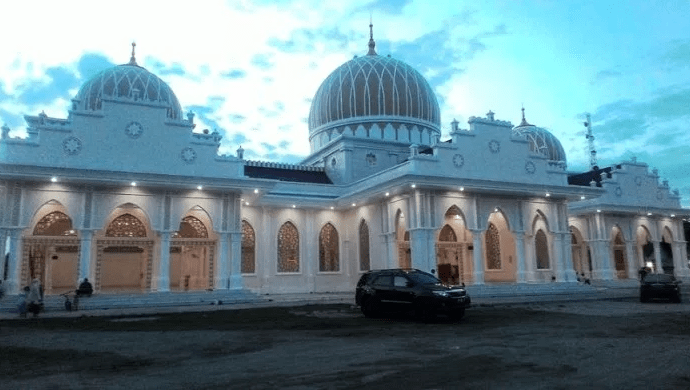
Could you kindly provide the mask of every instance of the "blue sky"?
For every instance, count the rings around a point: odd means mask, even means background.
[[[466,126],[467,119],[494,110],[497,118],[518,124],[523,103],[529,122],[548,129],[563,142],[570,170],[581,171],[588,169],[587,145],[582,120],[588,111],[592,116],[600,165],[613,164],[633,156],[650,165],[682,193],[684,207],[690,207],[690,1],[668,1],[546,1],[491,0],[481,1],[445,1],[387,0],[203,1],[195,4],[179,1],[119,1],[97,6],[91,1],[16,1],[4,7],[3,36],[0,45],[0,122],[9,124],[12,136],[24,133],[23,115],[44,112],[53,117],[66,117],[68,104],[81,85],[101,69],[129,61],[132,40],[137,42],[137,62],[159,76],[173,88],[184,109],[197,113],[197,130],[216,129],[225,134],[220,152],[233,153],[242,144],[246,158],[297,163],[309,153],[307,120],[311,98],[321,82],[340,64],[367,51],[369,18],[372,14],[378,54],[389,54],[412,65],[428,79],[439,99],[445,138],[454,117]]]

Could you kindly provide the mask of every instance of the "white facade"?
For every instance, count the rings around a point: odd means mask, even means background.
[[[690,212],[681,208],[678,194],[642,163],[624,161],[589,185],[570,184],[564,153],[555,136],[524,121],[518,126],[494,118],[494,113],[470,118],[467,131],[454,122],[450,140],[441,143],[437,101],[426,81],[402,62],[377,56],[371,39],[367,56],[356,58],[340,68],[386,71],[403,67],[420,89],[403,100],[394,79],[379,78],[379,95],[360,94],[365,86],[354,83],[348,92],[364,101],[329,112],[316,98],[310,115],[312,154],[299,165],[244,160],[240,150],[237,156],[217,155],[221,135],[194,132],[193,113],[183,119],[177,98],[162,81],[132,61],[96,75],[77,95],[66,119],[27,115],[29,138],[8,138],[9,129],[4,126],[0,143],[0,242],[8,242],[6,273],[2,271],[9,293],[16,293],[33,278],[39,278],[50,295],[72,290],[87,277],[99,293],[241,289],[262,293],[352,291],[361,272],[376,268],[409,267],[436,272],[445,282],[468,284],[574,282],[582,277],[605,280],[637,277],[637,269],[651,260],[657,270],[690,278],[682,221]],[[316,95],[346,101],[330,76]]]

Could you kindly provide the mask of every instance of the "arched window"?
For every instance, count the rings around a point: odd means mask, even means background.
[[[126,213],[117,217],[111,222],[106,231],[106,237],[146,237],[146,228],[140,220],[131,214]]]
[[[67,215],[59,211],[55,211],[48,214],[41,219],[36,225],[33,232],[33,236],[77,236],[76,231],[72,229],[72,222]]]
[[[446,224],[442,229],[440,233],[439,234],[439,241],[444,242],[457,242],[457,237],[454,231],[450,226]]]
[[[172,238],[208,238],[208,232],[205,226],[202,221],[197,218],[193,216],[186,216],[181,222],[178,230],[172,234]]]
[[[370,269],[370,259],[369,236],[369,229],[367,224],[363,219],[360,224],[359,231],[359,244],[360,266],[360,270],[365,271]]]
[[[540,228],[537,232],[535,236],[535,251],[536,255],[537,269],[550,269],[549,259],[549,255],[547,238],[544,232]]]
[[[331,223],[327,223],[321,230],[319,237],[319,270],[322,272],[335,272],[339,271],[339,242],[337,230],[335,228]]]
[[[501,270],[501,260],[500,245],[499,232],[497,228],[493,223],[489,223],[485,238],[486,244],[487,269],[497,270]]]
[[[255,232],[251,225],[247,221],[243,220],[242,223],[242,238],[241,249],[242,253],[241,268],[241,272],[251,274],[255,273]]]
[[[281,227],[278,233],[278,272],[299,272],[299,236],[297,228],[290,222],[286,222]]]

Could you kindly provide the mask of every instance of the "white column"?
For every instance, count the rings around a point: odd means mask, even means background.
[[[157,291],[162,292],[166,292],[170,290],[170,244],[171,232],[160,232],[160,256],[157,281]]]
[[[525,253],[524,236],[524,232],[519,231],[514,233],[516,247],[517,275],[516,275],[518,283],[524,283],[527,281],[526,276],[527,276],[526,267]]]
[[[92,278],[92,280],[96,280],[91,276],[91,255],[94,232],[93,230],[81,230],[80,233],[80,243],[79,266],[79,284],[86,278]]]
[[[636,257],[636,252],[634,249],[633,242],[629,240],[625,242],[626,260],[627,267],[628,271],[628,279],[634,279],[638,278],[638,271],[640,267],[635,259]]]
[[[229,289],[243,289],[243,281],[241,273],[241,246],[242,232],[235,232],[230,234],[230,238],[231,242],[230,245],[231,255],[229,271]]]
[[[1,255],[0,262],[0,280],[4,280],[5,278],[5,253],[6,241],[8,234],[8,232],[4,229],[0,229],[0,257]]]
[[[566,281],[573,282],[577,282],[577,275],[574,268],[572,256],[571,232],[566,232],[562,234],[562,247],[564,263],[564,269]]]
[[[555,233],[553,246],[554,250],[554,262],[556,266],[555,274],[557,282],[563,282],[567,281],[564,258],[562,242],[562,234],[558,233]]]
[[[527,282],[534,282],[537,280],[535,272],[536,265],[536,261],[535,240],[534,235],[524,235],[525,265],[525,277]]]
[[[688,268],[687,264],[687,260],[682,256],[682,252],[681,248],[685,246],[685,242],[674,241],[672,244],[672,249],[674,269],[674,274],[679,277],[683,277],[688,275],[684,271]]]
[[[218,233],[218,242],[219,246],[218,251],[218,258],[216,271],[214,285],[214,289],[219,290],[223,290],[228,289],[228,274],[229,252],[230,248],[229,247],[230,233]]]
[[[653,242],[654,248],[654,252],[655,260],[654,258],[655,266],[655,272],[658,273],[663,273],[663,269],[661,261],[660,242],[661,241],[655,240]]]
[[[471,229],[473,236],[473,257],[474,267],[473,280],[473,284],[478,285],[484,284],[484,260],[483,262],[484,252],[482,242],[482,230],[476,229]]]
[[[21,259],[20,255],[21,229],[8,229],[10,238],[8,266],[8,274],[5,283],[7,283],[4,291],[8,294],[18,294],[20,291],[20,281],[19,279],[20,275]]]
[[[385,246],[384,250],[387,252],[385,254],[386,256],[384,268],[393,268],[397,267],[397,263],[396,250],[395,248],[397,243],[395,231],[390,233],[384,234],[383,237],[385,242]],[[372,265],[372,269],[376,269]]]

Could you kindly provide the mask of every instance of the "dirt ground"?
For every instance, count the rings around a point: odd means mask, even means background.
[[[652,388],[657,389],[690,389],[690,304],[652,303],[644,304],[631,300],[480,306],[468,309],[466,317],[458,324],[442,319],[432,323],[420,323],[407,316],[367,319],[350,305],[331,305],[231,310],[119,318],[95,317],[15,320],[0,322],[0,374],[3,389],[19,388],[54,389],[354,389],[454,389],[458,388],[595,389]]]

